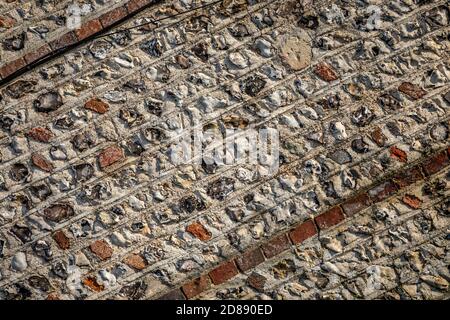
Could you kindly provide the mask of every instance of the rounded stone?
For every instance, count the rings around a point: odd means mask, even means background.
[[[311,46],[311,41],[308,35],[304,32],[298,31],[294,34],[288,35],[282,38],[280,45],[280,55],[282,59],[292,70],[297,71],[301,70],[309,66],[311,62],[312,55]]]
[[[17,271],[21,271],[25,270],[28,266],[26,257],[25,253],[21,252],[19,252],[15,254],[12,259],[11,264],[12,269]]]

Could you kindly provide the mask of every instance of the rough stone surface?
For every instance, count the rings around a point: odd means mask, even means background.
[[[241,299],[448,299],[449,153],[450,74],[447,1],[313,1],[225,1],[195,12],[168,17],[194,8],[198,2],[170,0],[83,1],[82,29],[70,30],[67,26],[69,0],[55,1],[20,1],[5,1],[0,4],[0,299]],[[182,134],[195,127],[223,134],[229,129],[274,128],[279,136],[279,168],[273,172],[261,164],[242,163],[220,164],[203,161],[175,164],[169,156]],[[370,5],[377,5],[383,14],[375,27],[370,23]],[[96,32],[121,20],[100,38]],[[159,22],[140,25],[147,20],[164,19]]]

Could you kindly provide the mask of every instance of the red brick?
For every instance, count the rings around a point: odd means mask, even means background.
[[[426,95],[426,91],[417,85],[413,84],[409,82],[403,82],[398,88],[399,91],[405,94],[414,99],[419,99]]]
[[[210,240],[212,236],[210,232],[201,224],[197,222],[196,222],[186,227],[186,231],[190,233],[194,236],[202,241],[206,241]]]
[[[100,21],[104,28],[108,27],[121,20],[127,16],[128,15],[127,11],[125,7],[118,7],[100,16]]]
[[[109,105],[98,98],[92,98],[85,103],[84,107],[89,110],[91,110],[100,114],[103,114],[107,112],[109,108]]]
[[[419,209],[422,203],[422,200],[417,197],[413,195],[406,194],[402,199],[403,202],[410,207],[414,209]]]
[[[143,257],[138,254],[130,254],[132,255],[128,255],[123,261],[124,263],[133,268],[137,270],[142,270],[147,266],[147,262],[146,261]]]
[[[115,163],[123,159],[124,158],[124,154],[122,149],[118,146],[116,144],[105,149],[100,153],[98,158],[99,160],[99,164],[102,169]]]
[[[422,164],[422,167],[427,177],[438,172],[449,164],[449,156],[448,156],[446,151],[445,150],[433,156],[427,160]]]
[[[210,288],[211,284],[210,279],[207,275],[203,275],[182,286],[182,290],[187,298],[188,299],[190,299],[196,296],[202,292]]]
[[[83,284],[95,292],[99,292],[104,290],[104,286],[99,284],[94,276],[89,276],[84,279],[83,280]]]
[[[362,193],[348,200],[341,204],[342,208],[343,208],[344,212],[347,216],[351,216],[369,207],[370,205],[370,200],[369,196],[365,193]]]
[[[23,59],[24,58],[27,64],[30,64],[39,60],[43,58],[52,52],[52,51],[49,45],[47,44],[44,45],[24,55]]]
[[[65,250],[70,248],[70,240],[62,230],[57,230],[52,236],[55,241],[58,245],[60,249]]]
[[[104,240],[98,240],[96,241],[90,245],[90,250],[95,254],[102,260],[107,260],[112,256],[113,252],[113,250],[108,243]]]
[[[334,81],[338,79],[338,77],[335,71],[334,70],[328,63],[323,62],[316,65],[315,69],[315,73],[323,80],[329,82]]]
[[[401,162],[407,162],[407,153],[401,149],[395,146],[391,146],[390,149],[390,151],[391,157]]]
[[[290,238],[294,244],[298,244],[315,235],[317,232],[316,226],[312,220],[307,220],[289,232],[289,236]]]
[[[49,44],[52,50],[55,51],[64,48],[68,47],[76,43],[77,43],[77,39],[75,33],[71,31],[63,35],[59,38],[52,41]]]
[[[54,168],[52,164],[42,155],[37,153],[33,153],[31,157],[32,163],[37,167],[44,171],[49,172],[51,172]]]
[[[185,300],[186,298],[181,290],[182,289],[175,289],[159,297],[158,300]]]
[[[372,201],[377,202],[382,201],[390,196],[398,190],[398,189],[394,182],[390,180],[388,180],[374,187],[368,191],[368,193]]]
[[[99,20],[98,19],[94,19],[86,22],[82,24],[81,28],[75,30],[75,33],[79,41],[83,40],[99,32],[103,29],[101,24]]]
[[[36,127],[31,129],[27,132],[27,136],[37,141],[46,143],[50,141],[53,137],[54,136],[52,132],[46,128],[42,127]]]
[[[239,257],[235,259],[237,265],[239,269],[243,272],[244,272],[255,267],[261,263],[265,260],[260,248],[256,248],[256,249],[249,250],[245,252]]]
[[[126,4],[126,8],[127,8],[129,14],[133,13],[139,10],[148,4],[152,3],[155,0],[131,0]]]
[[[424,177],[420,168],[420,166],[416,166],[406,170],[402,173],[394,177],[393,180],[399,188],[403,188],[423,179]]]
[[[290,244],[286,234],[282,234],[272,239],[267,243],[261,246],[262,249],[265,255],[268,259],[273,257],[288,249],[290,246]]]
[[[320,230],[324,230],[329,228],[343,221],[345,218],[341,208],[337,206],[336,206],[325,212],[316,217],[315,220]]]
[[[0,68],[0,77],[4,79],[18,71],[26,66],[25,60],[22,58],[20,58],[7,64]]]
[[[210,272],[209,275],[212,281],[215,285],[219,285],[232,278],[236,275],[238,274],[238,270],[234,262],[235,261],[227,261],[229,262],[225,262]]]
[[[0,28],[4,28],[7,29],[11,28],[15,25],[17,21],[13,18],[9,16],[5,15],[1,16],[0,17]]]

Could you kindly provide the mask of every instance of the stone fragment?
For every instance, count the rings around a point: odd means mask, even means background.
[[[380,147],[384,146],[387,141],[387,139],[385,135],[383,134],[382,130],[378,127],[376,127],[371,133],[371,137],[374,142]]]
[[[62,98],[59,94],[59,93],[52,91],[48,92],[40,95],[35,101],[34,99],[33,105],[37,112],[49,113],[58,109],[62,106],[63,102],[62,103]]]
[[[148,286],[147,285],[144,281],[140,280],[139,280],[134,283],[129,285],[126,285],[122,287],[119,293],[128,297],[133,300],[138,300],[143,297],[145,293]]]
[[[399,148],[395,146],[391,146],[390,149],[390,153],[391,157],[401,162],[402,162],[406,163],[408,160],[407,153]]]
[[[104,240],[97,240],[89,246],[90,250],[95,254],[102,260],[107,260],[112,257],[113,251],[113,250],[108,243]]]
[[[59,204],[54,204],[44,210],[43,213],[44,217],[53,222],[57,222],[58,223],[68,218],[72,217],[75,213],[73,207],[68,204],[61,203]]]
[[[422,202],[423,201],[414,195],[408,194],[406,194],[402,199],[403,202],[407,205],[413,209],[417,209],[420,208]]]
[[[15,181],[22,181],[26,179],[29,175],[29,171],[27,167],[23,164],[21,163],[16,163],[12,165],[10,172],[11,179]]]
[[[334,69],[327,63],[326,62],[322,62],[315,66],[314,72],[323,80],[329,82],[334,81],[338,79],[338,76]]]
[[[103,114],[107,112],[109,108],[109,105],[98,98],[92,98],[85,103],[84,107],[89,110],[99,113],[99,114]]]
[[[211,239],[212,235],[203,225],[197,222],[195,222],[186,227],[186,231],[190,233],[195,237],[201,240],[202,241],[207,241]]]
[[[99,154],[98,158],[100,167],[103,169],[113,164],[118,162],[124,158],[124,154],[122,148],[116,145],[114,145],[105,149]]]
[[[328,157],[334,161],[339,164],[344,164],[352,162],[352,158],[350,154],[345,150],[338,150],[328,155]]]
[[[419,99],[425,96],[427,93],[426,91],[417,85],[413,84],[409,82],[403,82],[398,88],[399,91],[407,95],[413,99]]]
[[[33,245],[33,250],[36,254],[38,256],[46,260],[47,261],[51,260],[53,255],[50,244],[43,240],[37,240]]]
[[[31,194],[39,199],[39,200],[44,201],[49,197],[52,193],[51,189],[45,184],[37,184],[32,186],[31,185],[30,190]]]
[[[217,180],[209,184],[207,191],[208,196],[214,199],[216,199],[221,201],[225,199],[228,195],[234,191],[234,187],[235,179],[226,177],[222,177]]]
[[[43,127],[36,127],[31,129],[27,132],[27,136],[37,141],[46,143],[50,141],[53,137],[54,136],[52,132],[48,129]]]
[[[286,37],[281,41],[280,48],[280,55],[282,59],[292,70],[297,71],[307,68],[310,65],[312,56],[311,47],[311,41],[306,34],[299,33],[295,35],[290,35]]]
[[[5,16],[0,17],[0,28],[4,28],[7,29],[11,28],[15,25],[16,21],[16,20],[8,15],[3,15]]]
[[[30,241],[31,241],[32,235],[32,233],[30,229],[26,226],[21,226],[17,224],[15,224],[11,229],[10,231],[18,238],[23,242],[21,243],[26,243]]]
[[[44,292],[48,292],[52,288],[50,283],[48,279],[42,276],[34,275],[28,278],[28,282],[30,286],[36,289],[38,289]]]
[[[372,188],[368,191],[368,193],[372,201],[377,202],[383,201],[397,191],[397,187],[394,182],[388,180]]]
[[[351,116],[352,123],[359,127],[363,127],[368,125],[372,122],[375,117],[373,113],[369,108],[365,106],[361,106],[359,109],[352,113],[352,118]]]
[[[123,261],[124,263],[133,268],[140,271],[141,270],[145,269],[146,265],[147,267],[147,263],[146,261],[141,255],[137,254],[130,254],[132,255],[128,255]]]
[[[52,236],[55,241],[58,245],[60,249],[65,250],[70,248],[70,240],[62,230],[57,230]]]
[[[11,268],[16,271],[24,271],[28,266],[26,255],[24,252],[17,252],[13,257],[11,261]]]
[[[45,157],[40,154],[36,153],[33,153],[31,157],[31,159],[34,165],[40,169],[44,171],[49,172],[53,171],[54,167]]]
[[[19,51],[23,49],[24,47],[25,42],[26,38],[26,34],[27,33],[23,32],[15,36],[3,40],[2,45],[3,49],[7,51]]]
[[[104,286],[98,283],[96,277],[94,276],[89,276],[83,279],[83,284],[95,292],[99,292],[104,290]]]
[[[81,152],[82,152],[89,149],[95,145],[96,143],[96,138],[93,132],[89,131],[85,131],[83,132],[75,135],[71,140],[71,142],[74,148]]]
[[[5,92],[11,97],[15,99],[17,99],[21,98],[26,95],[35,91],[35,87],[38,83],[34,80],[19,80],[6,87]]]

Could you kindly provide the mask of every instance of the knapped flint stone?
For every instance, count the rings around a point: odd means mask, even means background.
[[[3,256],[3,253],[5,242],[4,240],[0,239],[0,258],[4,257]]]
[[[30,241],[31,241],[32,234],[31,230],[27,227],[26,226],[22,226],[15,224],[11,229],[10,231],[18,238],[23,242],[21,243],[26,243]]]
[[[125,89],[128,89],[133,91],[138,94],[147,91],[147,88],[145,82],[142,80],[138,80],[134,79],[136,80],[131,80],[127,82],[123,85]]]
[[[4,115],[0,115],[0,126],[3,130],[8,131],[10,130],[14,122],[14,118],[12,116]]]
[[[23,32],[21,34],[5,39],[2,44],[3,45],[3,49],[7,51],[18,51],[23,49],[26,38],[26,34],[27,33]]]
[[[18,80],[12,84],[7,87],[6,86],[5,93],[7,94],[11,97],[15,99],[18,99],[24,96],[29,93],[33,92],[37,82],[33,80],[25,81],[27,80]]]
[[[11,261],[11,265],[12,269],[17,271],[21,271],[25,270],[28,266],[26,254],[23,252],[17,252],[13,257]]]
[[[217,180],[209,184],[207,191],[208,196],[210,196],[210,197],[221,201],[225,199],[230,193],[234,191],[234,186],[235,180],[231,178],[226,177],[222,177]]]
[[[241,86],[241,91],[245,92],[248,95],[254,97],[265,87],[266,83],[266,81],[261,77],[257,75],[256,76],[252,76],[243,81],[240,86]]]
[[[317,28],[319,25],[319,21],[318,17],[310,15],[306,15],[299,18],[298,24],[299,26],[313,30],[317,29]]]
[[[208,48],[206,44],[204,43],[197,43],[192,49],[193,52],[201,61],[206,62],[207,62],[209,57]]]
[[[444,98],[449,105],[450,103],[450,91],[448,92],[444,95]]]
[[[49,113],[58,109],[62,106],[63,102],[62,103],[62,98],[60,94],[56,92],[51,91],[40,95],[35,101],[34,99],[33,105],[37,112]]]
[[[115,43],[121,46],[127,46],[131,41],[132,40],[131,33],[129,30],[125,30],[111,35],[111,37]]]
[[[42,291],[47,292],[51,289],[51,285],[47,278],[41,276],[34,275],[27,279],[30,286],[36,289],[38,289]]]
[[[16,181],[21,181],[25,180],[28,176],[29,174],[29,170],[25,165],[20,163],[17,163],[13,165],[10,171],[10,175],[13,180]]]
[[[133,300],[138,300],[143,297],[145,293],[147,288],[147,284],[144,281],[140,280],[130,285],[125,286],[120,290],[119,294],[122,295],[126,296]]]
[[[73,207],[68,204],[64,204],[62,203],[60,204],[55,204],[45,209],[43,213],[45,217],[49,220],[53,222],[60,222],[74,215],[74,211]]]
[[[201,165],[204,171],[208,174],[214,174],[216,171],[218,166],[217,165],[215,162],[210,163],[206,163],[203,159]]]
[[[239,23],[234,26],[229,28],[228,29],[232,36],[238,39],[241,39],[250,35],[250,34],[246,25],[241,23]]]
[[[91,164],[87,163],[82,164],[76,165],[73,168],[75,173],[76,179],[76,180],[80,181],[84,181],[88,180],[93,176],[94,172],[94,168]]]
[[[47,199],[52,193],[51,189],[45,184],[39,184],[37,185],[31,186],[29,189],[32,195],[36,197],[40,200],[43,201]]]
[[[54,126],[58,129],[68,130],[72,128],[74,124],[74,122],[72,118],[68,116],[64,116],[64,117],[58,119],[54,121]]]
[[[68,276],[67,267],[66,263],[62,261],[56,261],[52,266],[52,272],[57,276],[62,279],[67,279]]]
[[[48,261],[49,260],[52,258],[53,254],[50,244],[43,240],[39,240],[33,244],[33,249],[37,256],[43,258]]]
[[[369,145],[366,143],[365,143],[363,138],[357,138],[352,141],[351,146],[352,150],[356,152],[357,153],[362,153],[360,154],[367,153],[369,150]]]
[[[347,151],[343,150],[338,150],[328,155],[328,157],[334,161],[339,164],[343,164],[348,163],[352,161],[352,157],[351,156]]]
[[[380,104],[385,110],[390,111],[395,111],[399,110],[402,106],[400,101],[398,100],[393,96],[390,94],[386,93],[382,95],[378,98],[379,105]]]
[[[154,57],[161,57],[163,48],[161,42],[157,39],[153,39],[142,43],[139,47],[140,49],[146,53]]]
[[[359,109],[352,113],[352,117],[351,119],[352,123],[359,127],[367,126],[367,125],[371,123],[375,116],[371,110],[365,106],[361,106]]]
[[[206,207],[203,201],[194,196],[187,196],[189,197],[185,197],[180,200],[180,207],[185,211],[189,213],[191,213],[197,210],[200,211],[205,209]]]
[[[82,152],[94,146],[96,142],[96,139],[93,133],[86,131],[84,132],[76,135],[72,138],[71,142],[74,148],[79,151]]]
[[[158,101],[154,99],[149,99],[145,101],[145,106],[148,110],[151,113],[159,117],[162,113],[162,106],[163,102],[162,101]]]

